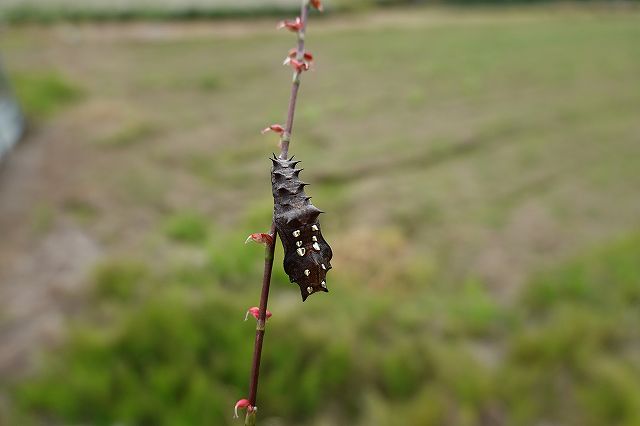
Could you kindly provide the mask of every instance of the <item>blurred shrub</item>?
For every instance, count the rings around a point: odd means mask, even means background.
[[[31,227],[35,234],[44,234],[51,230],[55,220],[55,212],[50,206],[41,204],[42,205],[35,206],[32,212],[31,223]]]
[[[629,238],[603,250],[599,250],[584,257],[573,261],[550,273],[543,274],[536,279],[532,286],[528,288],[525,294],[525,302],[534,314],[546,314],[555,306],[559,304],[578,304],[595,311],[605,312],[612,311],[623,311],[640,303],[640,245],[637,239]]]
[[[23,23],[27,22],[48,23],[60,21],[71,21],[75,22],[88,21],[124,21],[145,19],[150,20],[160,20],[175,19],[184,20],[207,19],[250,18],[266,16],[280,17],[286,14],[295,13],[300,7],[256,2],[255,6],[247,5],[237,7],[229,4],[225,5],[193,5],[186,1],[182,5],[174,6],[160,2],[142,5],[131,2],[121,4],[116,7],[109,3],[79,3],[73,6],[62,7],[58,5],[40,4],[16,4],[1,10],[0,18],[11,23]]]
[[[247,246],[244,242],[245,235],[236,235],[221,238],[207,250],[207,259],[206,268],[210,276],[216,277],[223,286],[235,288],[246,288],[247,284],[252,283],[260,282],[258,275],[262,270],[262,264],[254,260],[259,259],[264,247],[252,244]],[[244,271],[244,273],[238,273],[238,271]]]
[[[259,407],[262,418],[280,418],[283,424],[336,424],[425,425],[530,424],[633,425],[640,423],[640,362],[636,352],[640,340],[637,286],[640,282],[640,236],[580,257],[535,278],[512,307],[504,307],[493,300],[479,281],[471,280],[458,287],[431,286],[429,292],[413,292],[414,286],[372,289],[365,283],[349,284],[350,271],[332,270],[332,298],[319,298],[303,304],[281,292],[274,293],[268,338],[263,357]],[[252,351],[254,327],[240,319],[257,291],[243,284],[243,280],[253,282],[260,274],[239,253],[239,249],[228,247],[233,238],[221,237],[210,250],[212,259],[201,266],[167,271],[160,279],[147,276],[138,289],[141,297],[135,301],[122,296],[119,310],[93,313],[111,318],[107,326],[84,324],[73,333],[65,346],[50,358],[45,369],[15,389],[18,417],[72,424],[232,425],[231,413],[234,401],[245,395]],[[96,283],[103,297],[124,294],[145,275],[140,265],[115,262],[98,267]],[[235,284],[216,285],[233,278]],[[273,280],[276,288],[285,276]],[[405,268],[401,262],[387,266]]]
[[[145,122],[136,122],[138,121],[128,123],[107,136],[100,138],[94,141],[97,145],[108,147],[117,147],[122,148],[127,147],[142,141],[146,138],[155,133],[156,129],[151,123]]]
[[[176,241],[188,243],[202,243],[207,239],[208,233],[208,224],[205,218],[198,214],[193,212],[182,212],[173,215],[167,219],[164,228],[165,234],[170,238]]]
[[[4,8],[0,7],[0,18],[11,23],[52,23],[60,21],[69,21],[73,22],[92,21],[171,20],[190,20],[271,17],[280,17],[298,13],[299,7],[296,2],[285,3],[254,0],[253,4],[247,1],[237,6],[228,1],[223,4],[183,1],[180,5],[158,2],[141,6],[135,2],[126,2],[115,7],[107,2],[80,3],[63,7],[45,2],[41,4],[15,4]],[[348,12],[383,7],[441,4],[454,4],[493,5],[538,3],[544,0],[391,0],[333,0],[326,3],[325,16],[334,12]],[[205,84],[205,89],[213,89],[218,86]]]
[[[217,75],[213,74],[208,74],[202,76],[197,80],[195,85],[197,89],[208,92],[214,91],[218,89],[222,86],[221,78]]]
[[[101,263],[97,266],[94,272],[94,293],[97,298],[103,300],[127,300],[138,290],[142,283],[142,280],[148,275],[148,271],[145,265],[132,260],[112,260]]]
[[[12,76],[12,80],[15,86],[16,92],[22,107],[27,115],[34,118],[38,118],[45,117],[52,114],[62,107],[68,105],[82,97],[82,90],[69,82],[55,72],[44,72],[32,73],[30,72],[17,74]]]
[[[635,349],[640,341],[638,299],[640,284],[640,236],[635,236],[569,262],[564,266],[540,275],[526,290],[522,302],[522,324],[509,342],[506,361],[500,373],[504,383],[501,390],[510,410],[511,424],[530,424],[532,418],[552,423],[594,425],[610,424],[635,425],[640,421],[640,360]]]
[[[20,394],[21,405],[37,410],[53,412],[58,417],[72,423],[111,424],[122,422],[126,424],[223,424],[231,398],[225,386],[240,379],[240,371],[235,373],[226,362],[246,363],[250,354],[242,355],[236,345],[242,340],[239,327],[226,327],[225,319],[238,312],[228,304],[216,299],[192,300],[180,293],[166,293],[153,298],[117,323],[112,329],[101,333],[81,331],[73,335],[61,358],[51,364],[46,373],[30,385],[23,388]],[[57,391],[50,387],[58,382]]]

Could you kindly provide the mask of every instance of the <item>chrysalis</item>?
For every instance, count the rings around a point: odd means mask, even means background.
[[[272,189],[274,200],[274,221],[284,249],[284,269],[291,281],[299,285],[303,301],[311,294],[320,291],[328,292],[326,281],[326,275],[331,266],[332,250],[322,236],[318,216],[323,212],[311,204],[310,199],[304,192],[304,188],[307,184],[298,179],[301,169],[294,167],[300,162],[278,158],[274,155],[271,159],[273,166],[271,171]]]

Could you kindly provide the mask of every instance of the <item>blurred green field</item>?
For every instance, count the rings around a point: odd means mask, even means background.
[[[635,10],[518,8],[450,12],[430,9],[357,15],[311,22],[307,46],[317,59],[316,70],[304,76],[291,151],[301,161],[314,203],[326,211],[322,230],[334,249],[334,266],[328,281],[330,292],[300,302],[297,287],[287,282],[278,245],[258,405],[262,425],[636,425],[640,423],[640,220],[640,119],[640,14]],[[248,234],[268,229],[272,207],[267,156],[277,149],[275,137],[258,133],[267,124],[283,121],[291,74],[279,64],[294,40],[273,30],[273,23],[260,20],[241,23],[13,26],[0,41],[0,48],[33,125],[27,144],[42,145],[49,171],[16,232],[35,242],[61,227],[75,226],[104,250],[73,312],[66,340],[39,358],[35,368],[3,385],[6,403],[0,405],[0,419],[15,424],[231,425],[233,403],[246,394],[255,327],[242,321],[247,307],[258,304],[263,249],[243,243]]]
[[[190,20],[240,18],[264,16],[276,16],[286,13],[295,13],[300,8],[300,0],[120,0],[116,1],[102,0],[85,0],[81,2],[74,0],[4,0],[0,5],[0,22],[24,23],[31,22],[46,23],[76,21],[91,21],[158,20]],[[334,0],[326,3],[328,12],[363,10],[378,6],[401,5],[413,2],[405,0]]]

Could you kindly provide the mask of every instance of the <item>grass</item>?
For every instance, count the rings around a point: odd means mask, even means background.
[[[55,214],[49,206],[43,205],[37,205],[33,210],[31,221],[31,227],[34,233],[43,234],[47,232],[52,229],[55,218]]]
[[[249,19],[259,17],[280,17],[297,13],[299,9],[299,2],[295,0],[270,0],[266,1],[250,0],[239,1],[225,0],[208,1],[202,0],[157,1],[152,4],[137,4],[133,2],[127,2],[115,5],[103,0],[90,0],[80,4],[71,0],[56,0],[34,1],[7,0],[6,4],[0,5],[0,18],[12,24],[34,23],[43,24],[51,24],[59,22],[92,22],[145,20],[154,21],[183,20],[202,20]],[[326,5],[326,12],[363,10],[377,6],[410,3],[405,1],[355,0],[335,0]]]
[[[168,218],[164,228],[165,234],[170,238],[178,242],[195,243],[199,243],[203,242],[207,239],[208,229],[208,224],[205,218],[197,214],[188,212],[176,214]]]
[[[93,22],[146,20],[155,21],[178,20],[194,20],[251,18],[269,16],[280,16],[293,13],[297,10],[297,6],[257,5],[249,7],[239,7],[231,5],[221,7],[208,5],[194,6],[187,5],[176,8],[158,6],[154,7],[133,7],[113,8],[108,5],[83,7],[62,7],[54,5],[50,7],[43,5],[18,4],[1,10],[3,19],[12,24],[34,23],[43,24],[51,24],[59,22]]]
[[[70,104],[80,99],[82,95],[82,90],[74,85],[57,73],[52,71],[52,72],[17,73],[12,77],[17,95],[20,99],[21,104],[27,116],[38,119],[50,116],[61,108]]]
[[[146,266],[133,260],[124,260],[112,259],[101,264],[95,267],[93,279],[94,283],[94,296],[99,300],[103,301],[114,300],[118,301],[129,300],[136,292],[145,278],[148,274]]]
[[[427,425],[638,424],[640,413],[637,316],[640,242],[638,235],[638,120],[640,60],[636,54],[640,15],[601,9],[510,9],[457,13],[416,9],[313,22],[307,39],[318,69],[304,78],[292,151],[301,161],[314,203],[327,212],[322,227],[336,254],[328,282],[330,293],[303,303],[281,269],[281,249],[277,254],[259,405],[261,417],[277,424]],[[276,149],[276,139],[258,134],[266,124],[282,121],[291,76],[279,65],[291,42],[289,35],[274,32],[272,23],[250,21],[204,31],[197,24],[154,27],[156,38],[127,25],[77,29],[84,37],[42,37],[52,30],[67,35],[65,27],[16,27],[0,44],[13,72],[43,65],[83,90],[83,102],[72,114],[43,115],[43,130],[67,142],[55,168],[73,170],[81,183],[67,188],[77,206],[92,206],[89,221],[79,208],[58,209],[58,198],[45,191],[38,202],[57,214],[55,223],[74,222],[104,246],[109,254],[93,275],[90,306],[80,310],[65,344],[49,354],[42,368],[7,388],[17,425],[50,421],[75,424],[232,424],[231,407],[246,391],[254,326],[241,320],[247,307],[256,305],[263,252],[260,246],[243,244],[247,234],[267,229],[272,214],[267,155]],[[118,150],[91,143],[120,129],[104,117],[123,123],[123,110],[158,129],[142,143],[117,143]]]
[[[331,302],[331,316],[326,315],[327,306],[276,305],[279,314],[271,319],[270,337],[273,343],[265,353],[261,400],[265,417],[286,415],[290,423],[318,424],[329,413],[335,423],[369,424],[366,398],[379,399],[377,424],[443,424],[453,417],[456,424],[478,424],[488,417],[499,416],[507,424],[530,424],[535,421],[593,424],[635,424],[639,415],[638,361],[633,355],[638,336],[635,330],[637,297],[629,297],[629,290],[638,291],[640,238],[635,236],[581,256],[532,280],[524,296],[508,307],[497,306],[481,285],[470,283],[456,296],[444,288],[411,298],[391,289],[363,295],[349,289],[342,272],[334,278],[339,299]],[[117,421],[173,425],[177,422],[233,424],[227,410],[246,385],[245,366],[249,362],[251,326],[241,321],[244,295],[251,292],[237,288],[225,290],[209,283],[225,280],[225,276],[206,266],[189,271],[202,279],[196,288],[168,275],[158,281],[140,281],[140,267],[125,261],[101,265],[96,276],[100,296],[93,315],[110,318],[108,327],[79,327],[62,350],[41,374],[18,387],[16,401],[25,413],[44,413],[71,422],[107,424]],[[610,302],[562,296],[540,300],[538,294],[548,294],[550,285],[558,295],[568,294],[577,286],[588,288]],[[604,281],[591,274],[592,269],[618,272]],[[111,301],[115,296],[121,303],[115,312]],[[227,251],[229,262],[239,253]]]
[[[122,148],[143,141],[156,133],[156,129],[150,123],[140,122],[134,122],[124,125],[110,134],[96,140],[95,143],[102,146],[107,147]]]

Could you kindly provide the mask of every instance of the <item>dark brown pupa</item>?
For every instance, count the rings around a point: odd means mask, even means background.
[[[332,250],[323,237],[321,231],[318,216],[323,212],[313,205],[304,191],[306,184],[299,179],[299,174],[302,170],[295,167],[299,162],[292,159],[279,159],[274,155],[271,159],[273,166],[271,172],[272,189],[274,200],[274,221],[284,249],[284,269],[291,281],[299,285],[303,301],[311,294],[319,291],[328,292],[326,281],[326,275],[331,266]]]

